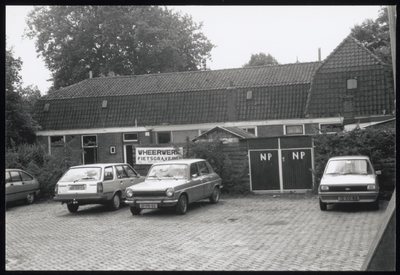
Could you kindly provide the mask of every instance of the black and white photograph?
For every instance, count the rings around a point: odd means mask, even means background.
[[[5,17],[5,147],[4,230],[5,272],[42,271],[184,271],[226,272],[313,271],[396,271],[396,41],[397,5],[232,5],[222,2],[216,5],[35,5],[7,4],[2,6]]]

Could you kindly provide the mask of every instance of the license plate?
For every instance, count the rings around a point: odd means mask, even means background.
[[[158,208],[157,204],[140,204],[140,208],[153,209]]]
[[[86,185],[76,185],[72,186],[69,186],[69,190],[84,190],[86,189]]]
[[[359,197],[357,196],[339,196],[338,199],[340,201],[358,201],[359,199]]]

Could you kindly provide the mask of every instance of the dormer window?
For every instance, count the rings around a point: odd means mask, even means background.
[[[357,89],[357,79],[355,78],[353,79],[348,79],[347,82],[347,90],[356,89]]]

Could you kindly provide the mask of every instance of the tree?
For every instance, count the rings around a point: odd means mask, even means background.
[[[271,55],[270,54],[266,55],[265,53],[260,53],[258,54],[252,54],[249,62],[243,65],[243,67],[244,67],[263,66],[264,65],[277,65],[279,64],[277,60]]]
[[[14,58],[12,48],[8,48],[6,51],[6,90],[5,113],[6,123],[5,142],[6,148],[11,148],[11,147],[26,143],[33,143],[36,137],[35,132],[37,129],[37,124],[32,118],[30,111],[32,106],[28,100],[24,100],[20,93],[21,89],[21,78],[18,72],[21,70],[22,62],[19,58]]]
[[[375,21],[371,19],[367,19],[360,25],[355,25],[351,30],[351,35],[359,41],[368,49],[377,56],[384,62],[390,64],[392,64],[390,39],[389,26],[388,11],[386,7],[382,7],[379,12],[379,17]]]
[[[214,46],[200,31],[202,24],[195,24],[190,16],[172,12],[166,8],[155,6],[57,6],[45,7],[34,7],[28,16],[27,21],[29,29],[25,34],[31,39],[36,38],[36,50],[38,54],[43,56],[46,64],[53,76],[55,89],[76,83],[89,77],[89,70],[93,72],[93,77],[113,75],[124,75],[175,72],[206,69],[206,62],[210,57],[210,52]]]

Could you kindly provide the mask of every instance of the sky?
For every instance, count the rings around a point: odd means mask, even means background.
[[[203,23],[201,30],[215,47],[211,52],[212,61],[207,60],[207,67],[213,70],[241,67],[250,60],[251,55],[261,53],[270,54],[281,64],[318,61],[318,49],[321,48],[321,60],[325,59],[350,33],[351,28],[356,24],[360,25],[364,20],[378,18],[380,6],[288,6],[269,6],[167,6],[174,11],[190,15],[195,23]],[[41,57],[37,57],[34,40],[23,38],[24,29],[27,28],[26,17],[33,6],[6,6],[6,27],[7,47],[13,46],[14,58],[21,58],[23,64],[20,74],[22,78],[22,88],[30,85],[37,86],[42,94],[46,94],[52,83],[46,80],[51,79],[51,74]]]

